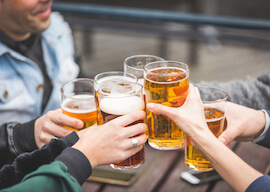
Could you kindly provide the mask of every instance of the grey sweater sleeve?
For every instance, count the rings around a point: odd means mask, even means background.
[[[228,100],[229,101],[242,105],[256,109],[270,109],[270,70],[267,70],[262,74],[258,77],[253,79],[251,78],[244,80],[237,80],[226,82],[202,82],[198,84],[195,84],[198,86],[207,85],[216,87],[226,91],[229,95]]]

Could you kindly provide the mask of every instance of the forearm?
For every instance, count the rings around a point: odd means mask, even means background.
[[[245,191],[251,183],[262,175],[261,173],[251,167],[240,158],[228,148],[212,135],[208,135],[202,136],[202,135],[197,138],[198,145],[197,143],[198,148],[202,151],[214,167],[215,169],[228,184],[236,191]]]
[[[3,188],[9,187],[21,181],[25,175],[29,174],[30,172],[34,171],[39,167],[45,164],[47,164],[55,160],[56,157],[67,147],[69,147],[73,145],[79,139],[77,134],[74,131],[73,133],[64,138],[58,139],[53,139],[50,143],[46,145],[42,148],[38,150],[36,150],[31,153],[25,153],[18,156],[11,165],[5,165],[0,171],[0,184],[0,189]]]

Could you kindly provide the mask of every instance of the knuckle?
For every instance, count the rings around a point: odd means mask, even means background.
[[[46,132],[50,130],[50,126],[48,122],[46,121],[43,123],[42,130]]]
[[[61,123],[65,122],[64,121],[64,120],[63,116],[60,115],[56,117],[57,121]]]
[[[148,128],[147,124],[143,123],[142,124],[141,128],[142,126],[142,132],[146,131]]]
[[[40,136],[40,140],[43,142],[47,141],[45,140],[47,139],[45,134],[43,133],[41,133]]]

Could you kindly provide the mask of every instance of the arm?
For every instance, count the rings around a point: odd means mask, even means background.
[[[178,108],[172,108],[157,104],[148,104],[147,109],[157,114],[165,115],[169,118],[174,120],[177,125],[188,135],[190,136],[192,144],[198,149],[203,152],[208,159],[212,164],[217,171],[226,182],[236,191],[242,191],[246,190],[251,183],[263,175],[251,167],[242,160],[223,144],[212,134],[207,125],[205,119],[203,105],[200,99],[199,92],[191,84],[189,96],[186,101],[182,107]]]
[[[140,151],[147,139],[147,137],[144,133],[148,127],[145,124],[141,123],[135,125],[127,126],[135,122],[145,118],[145,112],[140,111],[117,118],[101,126],[95,126],[88,128],[77,143],[71,148],[67,148],[57,157],[55,162],[49,165],[44,165],[37,170],[27,175],[22,181],[22,182],[10,188],[3,190],[4,191],[28,191],[36,185],[40,191],[77,191],[79,187],[89,176],[93,167],[104,164],[108,164],[124,160]],[[136,138],[138,142],[138,146],[133,149],[130,137]]]
[[[83,125],[83,121],[68,116],[62,113],[60,108],[56,110],[50,111],[46,114],[42,116],[35,120],[30,121],[22,124],[18,123],[8,123],[1,125],[0,130],[0,150],[1,154],[0,159],[0,167],[7,163],[13,162],[15,157],[25,152],[30,152],[38,148],[40,148],[44,145],[50,142],[51,139],[55,137],[64,137],[71,133],[72,131],[64,128],[63,125],[69,126],[77,128],[81,128]]]
[[[45,145],[42,149],[33,151],[34,152],[29,153],[25,153],[18,156],[11,165],[5,165],[0,171],[0,189],[8,187],[13,185],[16,184],[22,180],[24,176],[35,170],[42,165],[47,164],[55,160],[56,157],[67,147],[69,147],[73,145],[79,139],[77,134],[74,131],[73,133],[64,138],[60,139],[53,139],[49,144]]]
[[[253,79],[241,80],[237,80],[224,83],[220,82],[202,82],[197,85],[207,85],[220,88],[220,89],[224,90],[228,93],[229,97],[228,100],[235,103],[256,109],[270,109],[270,99],[269,101],[270,95],[270,69],[262,74],[258,77]]]

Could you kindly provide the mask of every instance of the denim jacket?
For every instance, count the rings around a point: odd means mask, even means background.
[[[44,114],[50,110],[57,109],[60,105],[61,95],[60,88],[62,84],[72,79],[76,78],[79,72],[79,68],[74,59],[74,46],[71,31],[68,25],[58,13],[52,13],[50,26],[46,31],[42,32],[42,45],[44,61],[47,69],[47,72],[53,84],[53,90],[44,111],[42,111],[43,87],[43,78],[42,73],[36,63],[22,55],[16,52],[0,42],[0,125],[7,122],[16,122],[23,123],[36,118]]]

